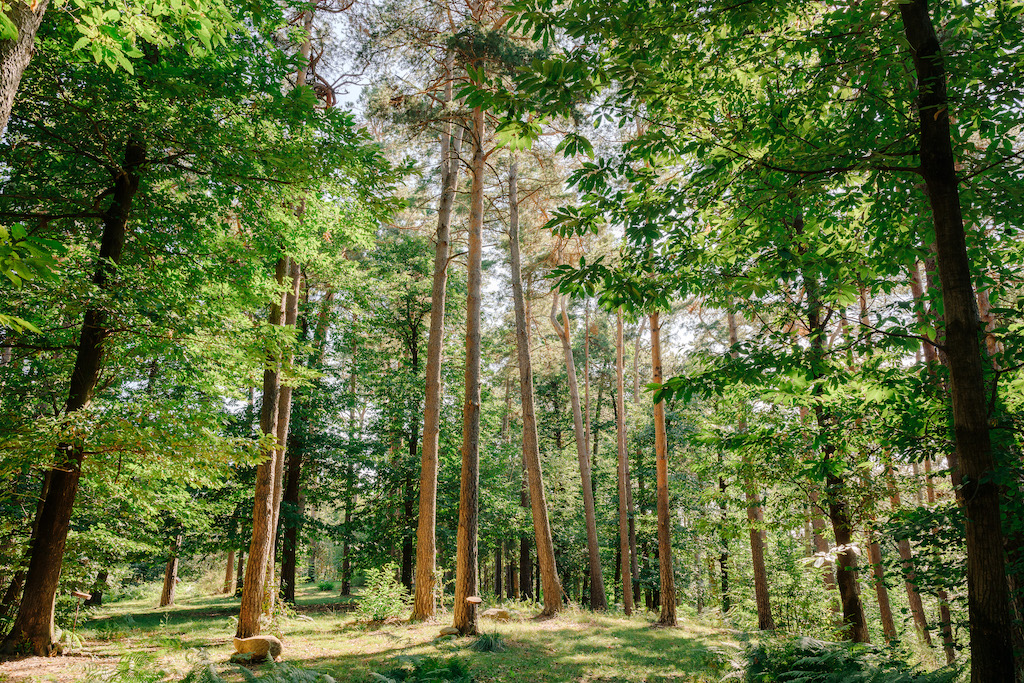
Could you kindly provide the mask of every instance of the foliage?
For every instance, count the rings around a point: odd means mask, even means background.
[[[323,591],[334,591],[335,582],[327,580],[322,580],[317,583],[318,590]]]
[[[480,652],[505,652],[508,648],[501,633],[495,632],[493,633],[481,633],[474,642],[470,646],[472,650]]]
[[[147,653],[132,653],[121,658],[115,667],[96,667],[89,670],[84,679],[84,683],[155,683],[167,680],[167,672],[157,667],[154,655]]]
[[[826,642],[805,637],[784,641],[768,640],[750,648],[747,653],[746,683],[786,682],[791,683],[908,683],[912,682],[933,683],[951,683],[957,679],[958,671],[953,667],[925,673],[907,663],[900,653],[881,648],[855,644]]]
[[[415,657],[403,656],[398,658],[399,666],[384,673],[371,673],[371,680],[377,683],[473,683],[475,679],[471,675],[465,662],[457,658],[444,659],[432,657]]]
[[[365,570],[366,581],[357,612],[361,619],[369,621],[382,621],[390,618],[402,616],[409,607],[410,597],[407,589],[394,578],[397,568],[394,563],[389,563],[379,568],[369,568]]]
[[[237,666],[238,671],[246,682],[278,683],[334,683],[334,678],[326,674],[294,665],[285,663],[267,662],[265,669],[258,673],[254,673],[244,666]],[[201,661],[183,678],[181,683],[226,683],[229,679],[220,675],[213,664],[203,655]]]

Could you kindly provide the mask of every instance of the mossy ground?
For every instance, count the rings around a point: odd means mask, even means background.
[[[473,638],[438,637],[440,629],[452,622],[445,612],[432,622],[371,624],[357,623],[350,600],[308,584],[300,588],[296,607],[263,630],[281,637],[285,645],[283,661],[320,670],[341,682],[370,681],[370,673],[394,668],[398,656],[462,657],[478,681],[539,683],[560,681],[685,682],[720,681],[731,669],[740,647],[730,631],[694,621],[682,621],[677,629],[652,628],[654,614],[645,614],[628,618],[616,613],[596,614],[571,608],[554,619],[534,620],[529,606],[511,605],[518,617],[507,623],[481,619],[482,631],[500,634],[507,648],[504,652],[477,652],[470,648]],[[126,656],[140,656],[145,669],[164,671],[167,680],[179,680],[201,657],[206,656],[231,680],[243,680],[228,664],[239,601],[233,598],[186,595],[170,608],[153,608],[151,599],[117,603],[92,611],[78,629],[84,645],[75,655],[49,659],[33,658],[0,664],[0,681],[60,681],[97,680]]]

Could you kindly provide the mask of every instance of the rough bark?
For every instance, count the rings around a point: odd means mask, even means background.
[[[465,382],[463,410],[463,438],[461,452],[459,519],[457,534],[457,547],[454,621],[453,625],[461,635],[476,635],[478,628],[477,612],[474,605],[466,599],[478,594],[478,524],[481,335],[480,326],[481,301],[483,201],[485,164],[484,141],[484,112],[478,107],[473,110],[472,143],[473,147],[472,176],[467,264],[468,277]]]
[[[587,439],[581,409],[579,391],[571,343],[570,325],[563,297],[553,290],[550,320],[561,343],[567,374],[569,392],[574,424],[574,430],[583,497],[588,549],[590,582],[592,589],[590,593],[590,608],[597,610],[608,609],[600,560],[600,547],[597,535],[596,512]],[[557,317],[560,308],[563,323],[559,324]]]
[[[26,650],[42,656],[49,654],[53,641],[54,602],[69,525],[85,453],[84,443],[59,444],[49,476],[50,483],[41,502],[35,523],[37,534],[32,547],[21,604],[14,624],[0,647],[0,653],[9,654]],[[141,142],[133,139],[127,142],[121,167],[114,170],[113,198],[103,217],[103,228],[97,266],[91,283],[99,290],[110,290],[121,259],[131,207],[139,187],[141,167],[145,164],[146,149]],[[91,403],[103,364],[106,341],[111,334],[108,311],[93,307],[85,313],[64,411],[68,416]]]
[[[421,620],[433,616],[436,610],[436,508],[439,432],[442,388],[441,370],[444,330],[444,317],[448,271],[450,225],[460,165],[458,157],[463,128],[459,126],[453,139],[453,122],[449,117],[441,136],[441,196],[439,201],[427,352],[424,411],[416,552],[416,589],[411,620]],[[450,106],[452,99],[452,73],[454,53],[447,57],[446,67],[445,104]]]
[[[0,40],[0,135],[5,132],[12,110],[14,101],[22,76],[34,53],[34,39],[50,0],[41,0],[37,3],[28,4],[15,0],[6,14],[19,32],[16,40]]]
[[[874,579],[874,584],[884,636],[887,642],[892,642],[898,640],[898,636],[887,589],[880,548],[873,535],[869,533],[868,544],[868,558],[871,565]]]
[[[617,436],[618,471],[619,525],[619,574],[623,589],[623,609],[626,616],[632,616],[634,606],[631,569],[631,550],[629,528],[630,513],[627,491],[630,485],[628,478],[628,459],[624,397],[625,386],[624,381],[624,348],[622,312],[620,308],[617,312],[616,343],[616,390],[615,401]]]
[[[549,525],[540,456],[534,400],[533,376],[527,315],[522,280],[519,235],[516,161],[512,159],[509,178],[510,194],[510,221],[509,226],[511,278],[512,282],[523,425],[522,456],[529,486],[529,494],[537,553],[537,561],[543,600],[542,616],[553,616],[562,608],[562,591],[556,567],[552,537]],[[523,576],[519,582],[527,597],[533,597],[528,540],[522,539],[520,565]]]
[[[898,540],[898,549],[901,560],[909,606],[919,635],[928,645],[932,647],[932,643],[922,599],[916,584],[916,575],[912,568],[913,564],[913,555],[909,540],[903,538]],[[899,492],[895,484],[893,471],[891,467],[887,471],[890,500],[894,514],[901,509],[901,500]]]
[[[986,411],[987,399],[980,345],[978,312],[972,282],[951,139],[949,103],[947,94],[945,63],[926,0],[914,0],[899,5],[905,33],[917,76],[920,147],[920,172],[926,184],[936,238],[937,258],[943,301],[947,361],[949,369],[956,451],[962,485],[957,490],[957,499],[966,514],[966,531],[968,600],[971,641],[971,683],[1012,683],[1015,678],[1009,598],[1006,585],[999,496]]]
[[[236,637],[243,638],[259,635],[260,631],[259,617],[263,612],[264,593],[268,562],[272,552],[274,488],[277,448],[272,444],[266,448],[264,461],[257,466],[253,508],[253,531],[246,565]],[[280,388],[279,360],[270,353],[266,360],[263,382],[263,400],[261,408],[260,425],[264,439],[276,439],[278,427]],[[278,326],[282,323],[284,302],[283,297],[272,303],[268,317],[268,324]],[[283,289],[289,269],[289,259],[283,256],[277,261],[275,277],[278,285]]]
[[[669,500],[667,460],[667,439],[664,401],[659,401],[654,407],[657,495],[657,519],[658,553],[660,576],[659,600],[661,609],[658,624],[662,626],[677,626],[676,603],[671,546],[671,524]],[[659,315],[656,311],[649,316],[651,340],[652,370],[652,382],[659,384],[663,381],[661,356]]]

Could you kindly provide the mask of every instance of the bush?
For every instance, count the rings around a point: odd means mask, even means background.
[[[508,649],[504,641],[503,636],[499,633],[481,633],[471,646],[472,650],[480,652],[504,652]]]
[[[474,683],[474,679],[470,673],[466,664],[457,658],[453,658],[446,660],[430,657],[414,657],[404,656],[398,658],[399,666],[384,673],[371,673],[371,682],[380,683]]]
[[[333,581],[322,580],[317,583],[318,590],[327,592],[334,590],[334,585],[335,585]]]
[[[366,569],[366,584],[360,598],[357,614],[361,620],[370,621],[382,621],[389,618],[402,616],[409,607],[410,598],[407,590],[394,577],[397,566],[393,563],[389,563],[378,569]]]
[[[803,637],[784,641],[768,640],[748,649],[745,680],[750,683],[951,683],[957,679],[958,671],[947,667],[933,672],[923,672],[908,663],[894,650],[849,643],[831,643]]]

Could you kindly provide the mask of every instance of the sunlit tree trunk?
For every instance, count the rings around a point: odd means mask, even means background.
[[[426,368],[424,412],[416,551],[416,588],[412,616],[412,620],[422,620],[434,615],[436,608],[436,507],[439,433],[442,387],[441,370],[444,330],[444,319],[448,269],[451,218],[460,167],[459,154],[463,128],[459,126],[453,137],[453,122],[449,116],[441,135],[441,194],[438,211]],[[446,62],[446,79],[444,101],[448,107],[451,103],[454,53],[449,53]]]
[[[623,317],[621,307],[617,312],[616,343],[616,393],[615,397],[617,438],[618,471],[619,525],[619,573],[622,583],[624,612],[627,617],[633,614],[633,594],[631,568],[631,549],[629,529],[630,510],[627,492],[630,485],[628,478],[628,456],[626,438],[624,365]]]
[[[600,547],[597,535],[596,515],[590,463],[587,440],[581,411],[579,391],[571,343],[570,326],[563,297],[553,290],[553,296],[550,320],[561,342],[568,379],[568,384],[574,423],[574,427],[583,498],[589,557],[590,595],[590,605],[592,609],[603,610],[607,608],[600,558]],[[560,308],[563,324],[559,324],[557,317]]]
[[[520,380],[521,405],[523,424],[522,456],[529,487],[529,498],[534,529],[538,569],[543,600],[542,616],[553,616],[562,608],[562,590],[557,571],[552,538],[548,517],[538,442],[528,324],[521,269],[516,163],[514,159],[510,162],[509,181],[510,219],[509,223],[510,261],[516,331],[517,357]],[[529,544],[524,540],[521,545],[520,568],[521,572],[520,587],[526,597],[533,597]]]
[[[468,251],[467,258],[468,279],[465,384],[463,419],[462,463],[460,481],[459,521],[458,525],[454,617],[454,626],[461,635],[476,635],[478,627],[476,606],[467,599],[478,595],[478,524],[479,462],[481,333],[480,328],[482,261],[483,188],[485,167],[484,138],[484,111],[478,107],[473,110],[472,145],[473,149]]]
[[[7,126],[21,78],[31,59],[34,52],[34,39],[50,0],[41,0],[29,4],[17,0],[13,0],[5,13],[18,32],[17,40],[0,40],[0,134],[3,134]]]
[[[247,559],[236,635],[240,639],[260,634],[260,616],[263,612],[265,584],[268,564],[272,551],[274,512],[274,485],[277,460],[277,448],[272,443],[265,451],[265,459],[257,466],[253,510],[253,532]],[[279,358],[269,353],[263,380],[263,399],[261,408],[260,427],[264,438],[276,439],[278,432],[280,389],[280,377]],[[280,326],[283,320],[284,296],[271,304],[268,321],[271,326]],[[276,281],[283,291],[289,270],[289,257],[281,256],[276,265]]]
[[[654,405],[654,414],[657,490],[657,524],[660,583],[659,599],[661,609],[658,624],[662,626],[677,626],[675,591],[671,543],[671,525],[667,462],[667,439],[664,401],[660,401]],[[651,340],[652,368],[652,382],[659,384],[663,382],[660,338],[659,312],[655,311],[649,315]]]
[[[235,565],[236,553],[233,549],[228,551],[226,563],[224,583],[222,588],[221,593],[229,595],[233,595],[235,588],[235,573],[234,575]]]
[[[174,605],[176,589],[178,578],[179,555],[183,539],[181,533],[175,537],[170,546],[168,560],[165,566],[165,573],[163,586],[159,606],[162,607]]]

